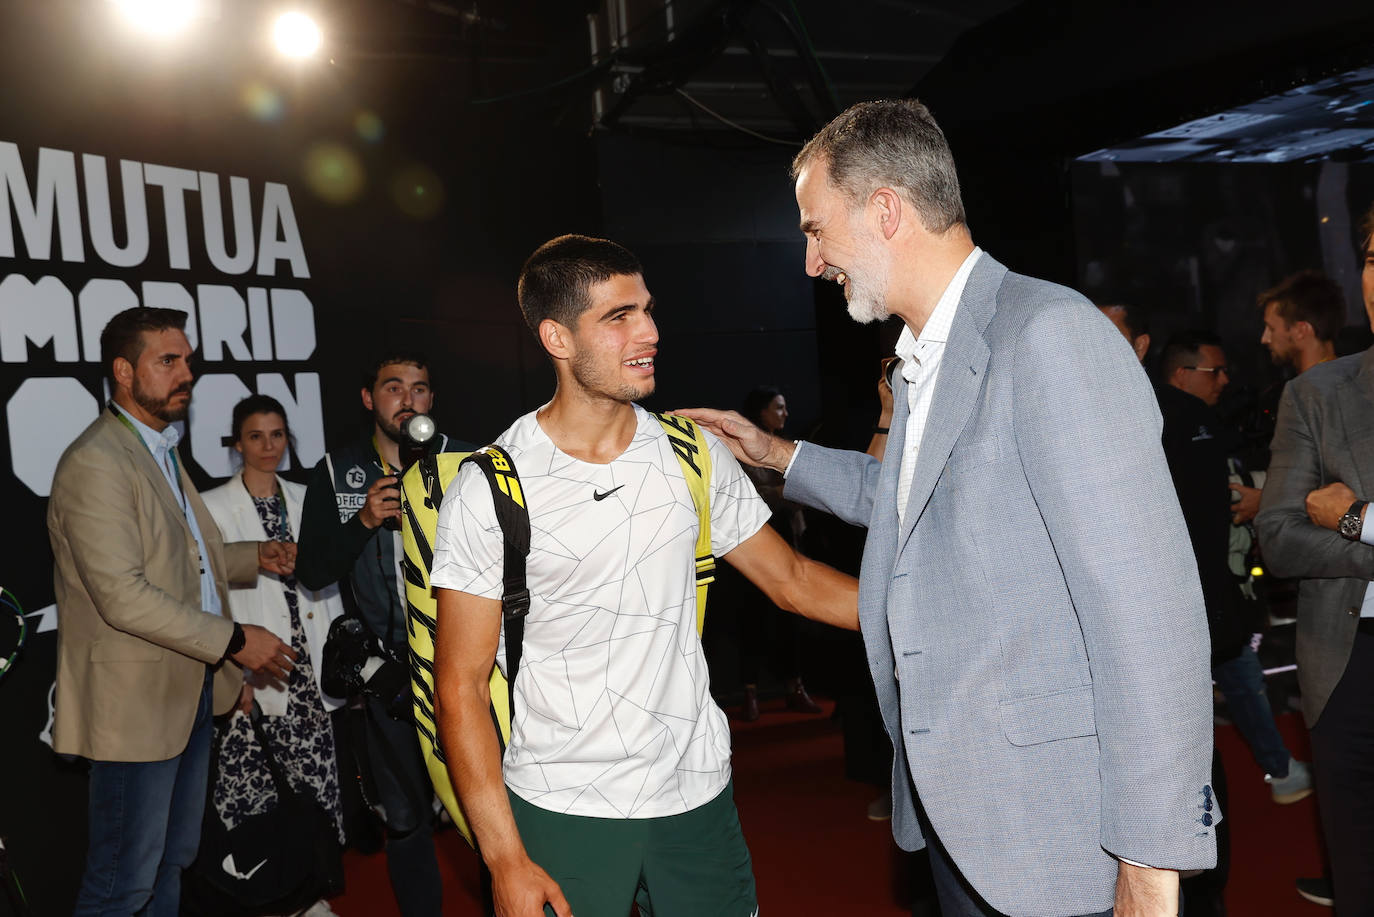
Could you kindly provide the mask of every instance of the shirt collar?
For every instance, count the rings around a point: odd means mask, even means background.
[[[148,448],[154,455],[174,449],[181,439],[181,433],[177,426],[169,423],[160,433],[139,420],[113,402],[111,406],[130,422],[143,440]]]
[[[975,247],[962,263],[946,287],[918,337],[912,334],[909,326],[904,326],[896,345],[895,353],[904,360],[903,374],[915,359],[918,343],[945,343],[948,339],[959,301],[972,270],[982,252],[980,247]]]

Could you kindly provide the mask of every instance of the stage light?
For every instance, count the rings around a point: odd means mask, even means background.
[[[144,32],[160,36],[168,36],[181,31],[197,16],[199,4],[196,0],[112,0],[127,22]]]
[[[322,31],[313,19],[301,12],[287,12],[278,17],[273,28],[273,40],[279,52],[289,57],[303,58],[313,55],[322,44]]]
[[[1263,567],[1257,565],[1251,568],[1250,573],[1251,577],[1259,577],[1264,575],[1265,571]]]

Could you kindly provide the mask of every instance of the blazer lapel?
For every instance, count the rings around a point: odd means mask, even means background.
[[[976,406],[990,354],[982,333],[995,310],[995,292],[1007,270],[984,253],[974,267],[959,303],[945,348],[920,445],[899,540],[899,555],[905,547],[928,502],[956,442]]]
[[[107,422],[114,426],[117,439],[128,454],[130,463],[152,483],[152,489],[167,509],[181,519],[188,537],[191,533],[182,506],[177,497],[172,491],[171,486],[146,444],[138,433],[125,427],[120,420],[107,412]],[[183,486],[187,486],[183,470],[182,475]]]
[[[1336,389],[1335,396],[1348,446],[1355,458],[1355,467],[1361,480],[1344,482],[1359,494],[1369,493],[1374,486],[1374,347],[1364,353],[1359,373]]]
[[[894,410],[877,487],[874,508],[862,560],[861,591],[859,610],[861,621],[885,629],[887,597],[895,555],[899,524],[896,499],[898,476],[909,411],[906,398],[906,384],[899,372],[894,379]],[[873,640],[880,631],[875,628]]]
[[[220,594],[223,613],[228,614],[227,593],[227,571],[224,566],[222,546],[224,539],[213,516],[209,511],[190,479],[180,459],[178,459],[181,482],[186,494],[189,508],[194,514],[209,557],[203,559],[210,563],[213,577]]]

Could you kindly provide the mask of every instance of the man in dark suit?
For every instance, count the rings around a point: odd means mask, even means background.
[[[1279,576],[1302,578],[1299,593],[1297,656],[1304,715],[1311,732],[1317,791],[1338,911],[1343,914],[1374,914],[1374,708],[1374,525],[1370,524],[1366,501],[1374,497],[1374,350],[1315,365],[1287,385],[1280,403],[1269,471],[1256,524],[1266,563]],[[1363,300],[1374,328],[1374,211],[1372,207],[1362,223]]]

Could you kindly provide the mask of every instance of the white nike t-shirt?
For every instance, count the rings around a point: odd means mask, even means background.
[[[730,776],[729,724],[710,694],[708,672],[695,622],[695,551],[699,520],[680,465],[658,420],[636,405],[637,429],[625,452],[609,464],[589,464],[559,452],[531,412],[496,440],[514,460],[529,507],[532,535],[526,575],[531,598],[515,692],[515,715],[503,765],[504,781],[513,792],[536,806],[561,813],[606,818],[644,818],[680,814],[711,801],[725,786]],[[488,484],[479,469],[466,466],[440,506],[431,584],[495,600],[501,597],[503,546]],[[711,540],[718,559],[757,532],[771,514],[728,449],[707,432],[711,461]],[[503,632],[496,659],[504,673],[506,660]]]

